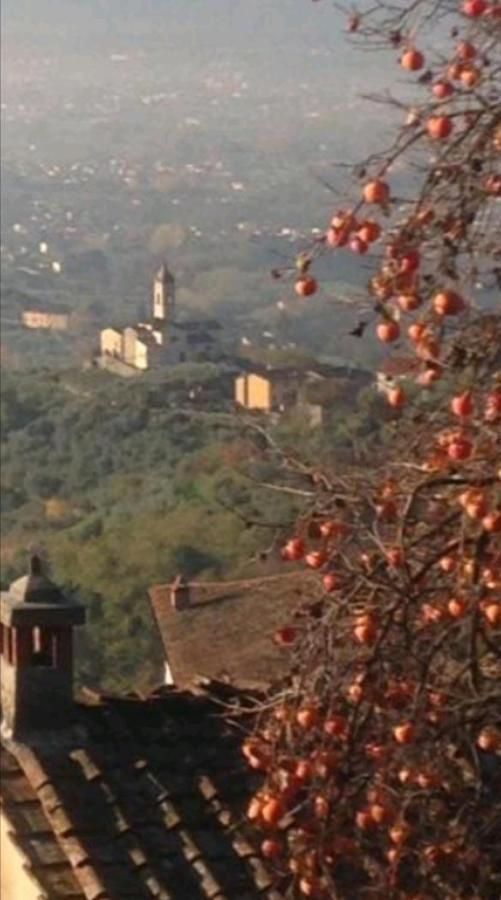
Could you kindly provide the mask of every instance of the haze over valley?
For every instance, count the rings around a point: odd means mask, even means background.
[[[26,345],[13,324],[12,289],[46,294],[90,314],[93,324],[140,310],[148,291],[153,266],[166,254],[177,275],[180,304],[225,316],[239,330],[255,308],[275,309],[277,302],[292,299],[288,287],[271,283],[268,269],[289,263],[300,244],[324,227],[347,173],[333,164],[361,157],[383,137],[384,123],[359,94],[381,84],[385,73],[373,58],[351,52],[344,42],[344,21],[328,4],[311,5],[301,0],[284,0],[277,9],[265,2],[180,0],[144,3],[86,2],[7,2],[3,9],[4,32],[2,120],[3,154],[2,262],[7,350]],[[329,268],[333,290],[360,279],[360,269],[346,255]],[[40,243],[48,245],[43,258]]]
[[[159,650],[145,598],[149,585],[174,578],[181,569],[189,578],[228,578],[274,570],[277,555],[262,553],[270,533],[245,521],[291,522],[297,511],[295,495],[265,494],[251,479],[274,476],[273,468],[249,455],[245,418],[235,412],[235,379],[240,363],[324,367],[312,404],[327,411],[323,427],[314,429],[293,404],[284,418],[272,421],[276,439],[318,461],[326,455],[352,460],[387,423],[373,385],[373,367],[382,354],[375,342],[351,336],[361,314],[355,298],[372,265],[346,252],[317,264],[322,289],[312,299],[297,298],[291,278],[272,278],[271,270],[293,267],[299,251],[324,231],[348,181],[347,167],[385,139],[386,118],[358,96],[383,84],[384,65],[345,46],[344,23],[330,5],[296,0],[157,0],[153,2],[114,0],[6,0],[3,5],[2,184],[2,569],[4,585],[26,570],[26,547],[41,547],[57,580],[88,605],[90,624],[79,666],[84,681],[126,688],[132,683],[151,684],[158,678]],[[149,371],[129,380],[96,369],[96,357],[103,329],[119,340],[125,328],[152,320],[152,278],[165,260],[176,281],[176,315],[182,319],[211,317],[220,324],[221,354]],[[39,324],[47,308],[71,324],[60,331]],[[326,364],[339,367],[337,379],[325,379]],[[347,366],[361,369],[361,378],[346,379]]]

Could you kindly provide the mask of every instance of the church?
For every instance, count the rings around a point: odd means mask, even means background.
[[[150,322],[136,324],[122,330],[112,327],[105,328],[100,334],[100,353],[97,360],[99,366],[125,376],[138,374],[152,369],[189,362],[202,362],[219,358],[220,352],[217,336],[220,326],[215,320],[186,320],[178,318],[175,300],[175,279],[165,263],[160,266],[154,278],[152,296],[152,318]]]

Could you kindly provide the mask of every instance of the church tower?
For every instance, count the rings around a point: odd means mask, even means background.
[[[68,599],[43,573],[40,558],[33,556],[29,574],[15,581],[7,592],[2,592],[0,605],[1,623],[0,627],[2,732],[5,737],[24,740],[28,736],[70,726],[74,716],[73,683],[73,632],[75,627],[85,622],[85,610],[83,606]]]
[[[173,276],[164,262],[155,276],[153,287],[153,316],[156,323],[161,324],[166,322],[170,313],[175,308],[175,281]]]

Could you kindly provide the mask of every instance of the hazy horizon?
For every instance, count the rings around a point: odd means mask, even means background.
[[[71,276],[74,257],[97,248],[107,257],[109,295],[104,303],[109,314],[138,304],[158,252],[158,228],[167,233],[166,248],[180,278],[182,303],[226,315],[230,308],[241,316],[253,315],[253,306],[276,308],[278,286],[269,284],[267,273],[277,262],[290,260],[315,228],[324,228],[337,200],[328,184],[343,189],[346,171],[334,164],[356,161],[376,145],[386,126],[380,109],[361,100],[360,95],[384,83],[382,59],[358,52],[348,45],[344,17],[327,2],[252,0],[6,0],[3,5],[2,163],[4,215],[2,225],[3,280],[11,289],[43,285],[71,306],[80,301],[82,286]],[[335,260],[335,278],[342,283],[366,277],[348,254]],[[48,244],[54,259],[63,263],[63,278],[52,274],[37,250],[41,241]],[[84,283],[86,297],[98,289],[90,275]]]

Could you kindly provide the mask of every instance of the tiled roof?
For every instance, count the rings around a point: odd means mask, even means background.
[[[282,900],[269,875],[250,842],[243,813],[254,785],[240,750],[241,734],[222,713],[222,706],[213,692],[190,692],[164,688],[150,697],[104,698],[96,695],[94,703],[78,704],[78,729],[56,740],[54,731],[46,744],[7,746],[3,758],[6,775],[2,782],[7,814],[32,868],[50,900],[205,900]],[[243,698],[232,693],[233,703]]]
[[[171,584],[152,586],[149,595],[169,666],[176,684],[184,687],[199,675],[215,678],[227,678],[231,683],[263,687],[284,674],[288,667],[288,654],[273,643],[272,637],[277,628],[287,624],[297,607],[319,595],[319,578],[302,571],[294,571],[289,574],[231,582],[209,583],[190,583],[190,603],[188,609],[174,610],[171,603]]]
[[[59,845],[55,835],[39,801],[36,792],[26,777],[16,758],[2,746],[0,750],[0,776],[2,809],[7,819],[9,832],[14,835],[15,842],[25,858],[27,871],[32,874],[40,886],[51,900],[85,900],[85,894],[80,886],[69,862]]]
[[[278,366],[268,365],[243,358],[237,358],[239,374],[255,374],[275,382],[293,379],[304,381],[316,377],[324,379],[337,378],[348,378],[359,380],[368,380],[371,376],[369,372],[352,364],[333,365],[316,361],[304,366]]]

